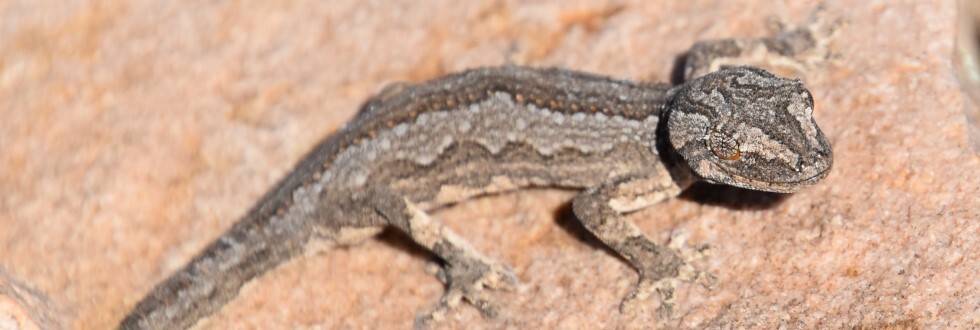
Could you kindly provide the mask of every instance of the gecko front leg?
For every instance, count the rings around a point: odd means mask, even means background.
[[[639,272],[639,280],[633,291],[625,297],[620,307],[621,313],[631,314],[635,311],[636,305],[655,291],[659,292],[662,302],[659,314],[666,316],[671,314],[674,306],[673,293],[675,282],[679,280],[697,280],[705,284],[712,282],[714,277],[696,270],[688,264],[680,252],[654,242],[641,232],[633,223],[623,216],[624,213],[640,209],[678,194],[682,188],[673,182],[669,175],[653,173],[622,178],[585,190],[573,200],[573,212],[585,227],[630,263]]]
[[[516,277],[508,266],[490,259],[482,254],[451,230],[439,222],[432,219],[422,210],[409,200],[387,188],[379,187],[369,189],[358,204],[369,205],[376,214],[392,225],[410,235],[415,242],[430,250],[445,262],[442,279],[449,287],[433,310],[419,317],[416,321],[417,327],[423,328],[434,321],[440,321],[464,299],[478,308],[485,317],[491,318],[497,315],[498,310],[487,290],[511,289],[516,283]]]
[[[772,35],[768,37],[698,41],[692,46],[686,57],[684,69],[684,82],[721,69],[747,65],[765,68],[783,76],[802,77],[824,62],[834,60],[835,56],[830,50],[829,45],[835,39],[844,23],[840,20],[830,18],[823,6],[818,6],[810,16],[807,23],[792,29],[786,23],[776,19],[770,19],[767,23]]]

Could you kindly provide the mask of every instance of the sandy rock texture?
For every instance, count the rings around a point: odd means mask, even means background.
[[[0,327],[92,329],[113,328],[152,286],[176,270],[238,218],[317,141],[340,127],[365,99],[392,81],[420,81],[465,68],[509,63],[570,68],[637,80],[670,81],[679,56],[696,40],[767,35],[766,19],[777,16],[792,24],[804,23],[816,7],[811,1],[420,1],[138,1],[9,0],[0,2]],[[511,264],[522,282],[516,291],[498,293],[504,302],[501,318],[485,321],[473,307],[461,307],[440,328],[889,328],[980,328],[980,157],[971,144],[965,110],[975,106],[963,94],[953,61],[956,9],[954,1],[825,1],[828,15],[845,23],[830,45],[831,59],[808,68],[801,76],[815,96],[817,120],[833,144],[836,159],[832,174],[820,184],[790,197],[700,185],[681,197],[629,216],[655,240],[686,239],[688,245],[710,244],[714,254],[697,265],[719,277],[715,288],[683,284],[676,293],[680,306],[672,318],[657,317],[658,299],[649,300],[634,319],[620,316],[616,307],[638,276],[576,225],[567,205],[572,191],[539,190],[482,198],[435,213],[483,252]],[[205,324],[205,328],[409,328],[415,316],[438,299],[444,287],[424,270],[430,256],[395,232],[357,246],[315,254],[282,266],[255,283]]]

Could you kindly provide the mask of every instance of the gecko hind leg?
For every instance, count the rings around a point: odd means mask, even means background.
[[[433,322],[437,322],[445,318],[449,311],[458,306],[461,300],[465,299],[478,308],[485,317],[490,318],[497,316],[498,310],[488,290],[510,290],[517,282],[516,277],[507,265],[494,261],[483,255],[444,225],[432,219],[410,201],[386,188],[374,188],[367,192],[364,202],[391,225],[403,230],[419,244],[433,252],[445,262],[444,269],[438,277],[448,286],[447,290],[433,310],[419,317],[416,321],[416,327],[424,327]]]

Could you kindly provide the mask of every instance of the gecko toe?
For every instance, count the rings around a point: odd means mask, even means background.
[[[626,315],[633,315],[639,308],[640,304],[655,292],[659,295],[661,304],[656,313],[662,318],[669,318],[673,315],[676,304],[674,292],[676,286],[682,282],[690,282],[699,284],[710,290],[716,283],[718,279],[712,274],[699,270],[690,264],[695,260],[703,259],[710,250],[707,245],[690,248],[678,242],[673,242],[672,247],[662,250],[664,254],[659,258],[652,258],[647,260],[656,260],[642,267],[640,271],[640,279],[632,292],[625,297],[620,305],[620,312]]]
[[[669,318],[673,315],[675,304],[674,293],[674,289],[678,280],[677,278],[668,278],[656,280],[648,278],[643,278],[637,285],[632,292],[625,297],[620,305],[620,312],[625,315],[631,316],[637,312],[641,303],[647,299],[654,292],[658,293],[661,304],[657,312],[658,316],[662,318]]]
[[[512,270],[504,264],[500,263],[490,263],[469,272],[464,272],[454,279],[458,279],[462,280],[455,283],[461,292],[464,298],[480,310],[482,315],[486,318],[491,319],[496,318],[499,314],[499,310],[490,290],[512,291],[518,281]]]
[[[416,318],[416,328],[427,328],[432,324],[444,320],[450,312],[458,306],[460,301],[464,299],[478,309],[485,318],[490,319],[499,318],[500,310],[491,290],[512,291],[518,282],[517,278],[510,267],[502,263],[480,261],[476,263],[458,263],[454,266],[450,264],[435,273],[438,279],[447,285],[447,290],[439,302],[431,311]]]

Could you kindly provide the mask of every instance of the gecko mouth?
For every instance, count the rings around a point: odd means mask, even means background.
[[[731,177],[733,182],[727,183],[742,188],[780,193],[791,193],[796,192],[821,180],[827,176],[833,166],[828,166],[819,172],[811,176],[797,180],[778,181],[766,180],[761,180],[737,174],[732,172],[727,169],[712,162],[714,166]]]

